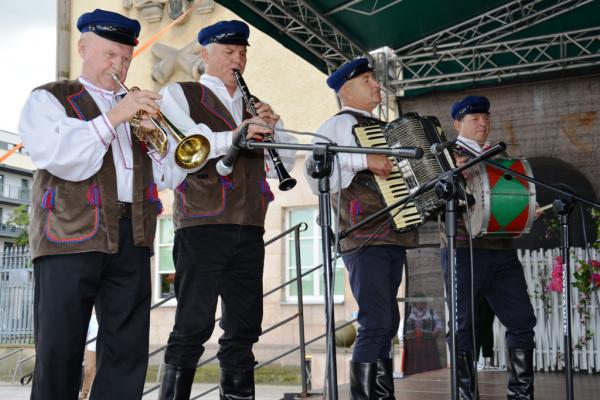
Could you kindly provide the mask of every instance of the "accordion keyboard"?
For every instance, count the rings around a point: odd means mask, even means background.
[[[385,205],[390,206],[405,196],[409,195],[409,190],[397,163],[392,156],[390,160],[395,164],[389,177],[385,178],[374,175],[376,184],[380,195]],[[424,222],[414,202],[409,202],[399,213],[397,208],[390,213],[393,217],[392,223],[395,230],[400,231],[406,231],[415,229]],[[384,148],[389,147],[384,136],[380,126],[365,126],[361,127],[356,127],[354,131],[357,139],[361,147],[378,148]]]

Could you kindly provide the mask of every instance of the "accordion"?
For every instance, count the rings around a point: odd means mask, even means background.
[[[415,113],[408,113],[386,125],[360,126],[355,127],[354,132],[360,147],[379,147],[410,146],[422,148],[424,153],[420,160],[404,159],[397,162],[391,157],[395,165],[390,176],[385,178],[374,175],[376,186],[385,205],[390,206],[402,198],[415,192],[427,182],[454,167],[454,161],[449,151],[445,149],[441,155],[437,156],[432,153],[430,149],[432,144],[445,142],[446,138],[437,118],[431,116],[423,117]],[[391,210],[392,224],[395,230],[400,232],[413,230],[424,223],[428,217],[434,214],[444,205],[444,201],[439,199],[434,191],[428,191],[413,199],[400,209]]]

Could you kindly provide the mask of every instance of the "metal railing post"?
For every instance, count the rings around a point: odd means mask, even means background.
[[[295,250],[296,277],[297,291],[298,324],[300,347],[300,363],[301,375],[302,397],[306,397],[307,393],[307,374],[306,365],[304,321],[303,306],[303,298],[302,279],[300,245],[300,232],[299,227],[295,230],[294,242]]]
[[[20,352],[17,357],[15,367],[11,381],[11,384],[14,384],[18,371],[22,370],[21,369],[21,358],[22,353]]]

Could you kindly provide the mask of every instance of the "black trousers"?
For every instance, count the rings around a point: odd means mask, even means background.
[[[175,280],[175,294],[178,301],[174,327],[169,339],[164,362],[184,368],[195,368],[204,351],[204,343],[211,337],[215,324],[215,315],[218,298],[221,297],[221,317],[220,326],[224,332],[219,341],[218,357],[221,367],[231,371],[246,371],[253,368],[255,363],[252,347],[259,339],[263,312],[262,285],[264,255],[263,228],[254,226],[226,225],[206,225],[184,228],[176,231],[173,253],[176,271]]]
[[[97,347],[97,371],[90,395],[90,400],[123,400],[140,399],[142,395],[148,360],[149,314],[151,292],[150,281],[150,249],[134,245],[130,219],[122,219],[120,223],[119,252],[115,254],[88,252],[76,254],[44,256],[34,260],[35,285],[34,314],[36,360],[31,399],[40,400],[74,400],[78,398],[85,341],[92,308],[95,304],[99,327]]]
[[[493,324],[495,317],[495,315],[489,304],[484,297],[479,303],[476,325],[477,326],[476,335],[476,345],[477,353],[475,358],[478,359],[481,351],[483,357],[493,358],[494,355],[493,350],[494,343],[493,330]]]
[[[500,321],[506,328],[506,340],[507,348],[531,349],[535,347],[534,336],[534,329],[536,320],[529,296],[522,266],[515,250],[499,250],[473,249],[474,258],[473,277],[475,316],[478,312],[477,305],[485,298]],[[472,352],[473,347],[472,334],[472,324],[470,300],[471,294],[470,265],[469,248],[456,248],[457,265],[456,270],[458,291],[457,302],[457,346],[459,352]],[[442,249],[442,267],[444,273],[447,293],[449,293],[449,283],[448,258],[446,249]]]
[[[358,304],[358,333],[354,347],[352,361],[359,363],[373,363],[382,358],[389,358],[391,347],[391,341],[398,331],[400,318],[397,296],[402,277],[402,270],[406,255],[405,247],[390,245],[365,247],[356,253],[342,257],[349,272],[349,279],[353,295]]]

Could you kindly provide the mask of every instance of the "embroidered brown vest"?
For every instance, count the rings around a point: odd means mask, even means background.
[[[264,151],[260,149],[255,151],[241,150],[232,173],[226,177],[221,177],[216,171],[216,164],[220,158],[211,159],[199,172],[188,174],[184,182],[175,189],[174,204],[174,224],[176,229],[207,224],[226,224],[263,226],[269,202],[274,198],[266,179],[264,160]],[[188,102],[191,119],[197,123],[203,123],[214,132],[233,131],[236,127],[235,120],[213,92],[196,81],[179,83]],[[243,119],[251,118],[245,109]]]
[[[66,181],[44,170],[38,170],[34,173],[32,206],[30,226],[30,248],[33,259],[47,255],[76,253],[92,251],[115,253],[119,251],[119,213],[116,174],[111,147],[104,157],[102,167],[95,175],[83,181],[77,182]],[[133,193],[132,216],[134,239],[136,245],[152,248],[155,233],[157,212],[161,208],[153,178],[151,161],[136,138],[132,134],[133,152]],[[61,81],[47,84],[37,89],[46,90],[56,97],[63,106],[68,117],[89,121],[101,114],[93,99],[78,81]]]
[[[381,209],[385,208],[385,204],[376,189],[374,177],[371,171],[365,170],[356,174],[351,184],[346,188],[341,190],[341,209],[337,210],[340,220],[340,231],[352,226]],[[339,243],[343,252],[362,246],[369,237],[374,236],[364,245],[368,246],[383,245],[399,245],[409,247],[416,247],[418,243],[417,231],[402,233],[397,232],[393,229],[391,221],[386,221],[385,216],[353,232]],[[343,111],[357,118],[358,124],[366,124],[370,125],[383,124],[382,121],[364,116],[358,113]],[[337,193],[332,196],[332,204],[335,210],[337,206]],[[366,182],[372,183],[367,186]]]

